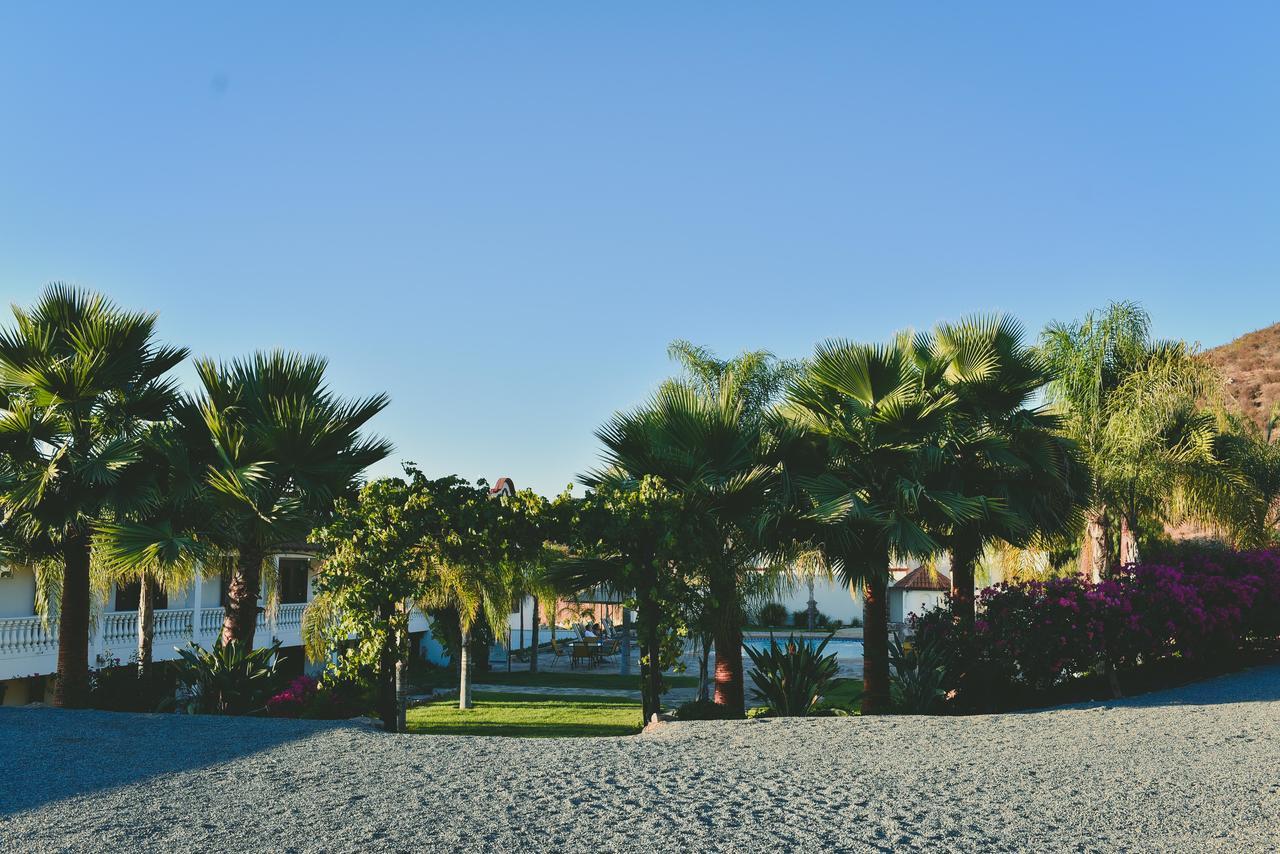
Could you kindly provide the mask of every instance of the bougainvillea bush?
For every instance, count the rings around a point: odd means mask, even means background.
[[[281,691],[269,699],[266,705],[267,714],[274,717],[321,719],[344,719],[358,715],[367,705],[367,698],[360,697],[357,690],[349,686],[323,684],[307,674],[296,677]]]
[[[1074,681],[1106,675],[1113,691],[1120,686],[1116,673],[1176,665],[1189,673],[1231,669],[1261,649],[1273,649],[1280,632],[1280,550],[1237,553],[1210,552],[1173,561],[1129,566],[1115,577],[1096,585],[1074,577],[993,586],[980,593],[973,637],[960,637],[947,606],[914,618],[914,631],[924,640],[935,640],[949,650],[950,696],[956,709],[995,708],[1036,701]]]

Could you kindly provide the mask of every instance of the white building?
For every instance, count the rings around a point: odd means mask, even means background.
[[[51,616],[47,626],[35,613],[36,580],[30,569],[15,567],[0,574],[0,688],[5,706],[47,700],[52,686],[48,676],[57,672],[57,615]],[[182,592],[156,596],[153,655],[156,661],[177,659],[177,649],[193,641],[207,648],[213,644],[222,629],[226,579],[204,577]],[[279,584],[279,603],[271,613],[260,611],[255,645],[266,646],[278,639],[285,654],[302,657],[301,618],[312,597],[315,557],[300,548],[275,555]],[[93,609],[97,617],[90,626],[89,657],[90,667],[101,666],[113,658],[128,663],[137,648],[137,586],[116,587]],[[415,610],[410,616],[410,632],[426,631],[428,618]]]
[[[942,604],[949,595],[951,587],[950,578],[937,568],[930,569],[918,564],[913,567],[891,567],[891,581],[888,594],[890,623],[904,623],[907,616]],[[846,625],[861,624],[863,617],[863,604],[861,590],[851,590],[839,581],[818,576],[813,581],[812,595],[818,611],[833,621],[839,620]],[[790,614],[807,609],[810,596],[809,581],[804,578],[796,578],[790,582],[783,594],[773,600],[782,604]],[[949,558],[942,557],[937,566],[949,569]]]

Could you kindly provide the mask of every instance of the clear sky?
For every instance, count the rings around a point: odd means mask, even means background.
[[[727,353],[758,346],[796,357],[831,335],[870,340],[977,311],[1009,311],[1033,329],[1121,297],[1143,301],[1161,333],[1213,345],[1280,319],[1280,6],[1274,3],[654,3],[310,4],[3,4],[0,16],[0,295],[26,304],[47,280],[64,279],[104,291],[126,306],[160,311],[163,337],[217,357],[277,346],[329,355],[335,388],[351,394],[388,390],[394,402],[375,427],[430,473],[498,477],[553,493],[597,459],[593,429],[614,410],[638,403],[669,370],[664,345],[679,336]]]

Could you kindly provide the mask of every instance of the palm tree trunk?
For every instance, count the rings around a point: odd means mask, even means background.
[[[975,620],[975,604],[976,566],[980,551],[980,544],[965,538],[958,538],[952,542],[952,584],[951,597],[952,609],[961,629],[967,635],[972,633]]]
[[[1135,564],[1140,560],[1136,538],[1136,519],[1127,509],[1120,517],[1120,566],[1127,566]]]
[[[63,547],[64,571],[59,615],[57,673],[53,704],[65,708],[85,708],[88,703],[89,676],[88,645],[90,614],[90,542],[87,534],[77,531],[66,538]]]
[[[534,673],[538,672],[539,629],[540,615],[538,598],[535,595],[532,600],[531,622],[530,655],[529,672]]]
[[[262,563],[265,555],[261,547],[241,545],[237,563],[228,587],[222,638],[223,645],[237,641],[245,651],[253,649],[257,622]]]
[[[1089,565],[1085,571],[1086,577],[1095,584],[1110,576],[1110,570],[1108,534],[1108,521],[1106,508],[1104,506],[1090,512],[1087,517],[1086,526],[1086,550],[1089,560]]]
[[[869,569],[869,576],[863,581],[864,638],[864,688],[862,700],[862,715],[878,715],[888,713],[890,705],[888,639],[888,606],[887,595],[888,561],[887,556]]]
[[[462,641],[461,646],[459,668],[460,678],[459,701],[459,709],[465,710],[473,708],[472,696],[471,663],[471,636],[469,630],[463,629],[461,635]]]
[[[139,599],[137,612],[138,634],[137,665],[137,676],[141,681],[149,675],[153,657],[155,580],[150,572],[142,571],[139,580]]]
[[[741,622],[736,617],[739,610],[736,574],[731,567],[721,567],[720,578],[713,583],[712,593],[720,608],[714,625],[715,665],[715,702],[724,706],[735,715],[745,715],[745,697]]]
[[[732,625],[727,618],[717,626],[715,634],[715,702],[724,706],[735,715],[745,715],[744,678],[742,648],[742,631],[740,626]]]

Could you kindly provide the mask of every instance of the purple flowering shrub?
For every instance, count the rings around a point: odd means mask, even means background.
[[[268,700],[266,707],[267,715],[276,717],[319,719],[344,719],[360,714],[366,703],[366,698],[361,697],[358,690],[350,686],[324,684],[307,675],[300,675],[292,680],[284,689]]]
[[[266,705],[267,712],[270,716],[295,718],[300,717],[314,699],[319,689],[319,682],[309,675],[300,675],[292,680],[284,689],[269,699]]]
[[[1274,643],[1280,636],[1280,550],[1234,553],[1189,554],[1173,561],[1129,566],[1113,578],[1094,586],[1078,577],[997,585],[980,592],[973,638],[960,638],[948,605],[915,618],[912,629],[923,638],[940,639],[951,651],[956,688],[969,694],[968,705],[1004,705],[1011,696],[1043,694],[1081,675],[1099,672],[1104,664],[1121,671],[1165,661],[1203,669],[1229,667],[1247,648]],[[1005,702],[976,699],[973,694],[996,692]]]

